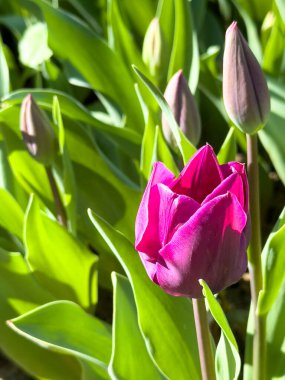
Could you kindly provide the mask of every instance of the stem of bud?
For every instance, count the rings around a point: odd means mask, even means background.
[[[247,135],[247,164],[249,187],[249,196],[251,220],[252,234],[249,249],[249,261],[250,281],[252,301],[253,305],[255,322],[254,327],[255,328],[253,340],[253,380],[265,380],[266,376],[266,356],[265,352],[266,348],[266,317],[258,315],[256,311],[259,293],[263,286],[263,282],[261,258],[261,238],[260,215],[259,177],[258,158],[258,145],[257,134],[253,135]]]
[[[211,340],[209,326],[207,318],[207,313],[205,305],[205,301],[204,297],[199,299],[192,299],[197,338],[200,360],[201,371],[203,380],[214,380],[216,379],[213,353],[211,345]]]
[[[55,179],[50,166],[48,166],[47,168],[46,166],[46,171],[49,182],[53,196],[56,210],[57,214],[57,219],[60,224],[66,228],[67,228],[67,217],[65,209],[61,199]]]

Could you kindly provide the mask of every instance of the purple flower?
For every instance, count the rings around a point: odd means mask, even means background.
[[[226,287],[238,281],[247,268],[246,250],[248,243],[247,215],[248,211],[248,185],[244,165],[234,161],[223,165],[218,164],[217,159],[211,146],[207,144],[197,152],[183,169],[178,178],[159,161],[155,164],[140,205],[136,220],[136,238],[135,245],[149,277],[157,284],[167,292],[175,296],[184,296],[194,298],[202,297],[202,292],[198,280],[203,278],[215,294]]]

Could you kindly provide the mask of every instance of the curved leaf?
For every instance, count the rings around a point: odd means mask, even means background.
[[[212,293],[210,289],[204,280],[200,280],[200,283],[203,287],[203,293],[207,300],[211,314],[220,327],[222,331],[221,337],[216,351],[216,370],[219,380],[234,380],[238,379],[241,367],[241,362],[236,341],[234,336],[229,325],[225,315],[220,305]]]
[[[27,251],[27,260],[36,278],[40,284],[58,299],[65,299],[75,301],[79,303],[85,308],[92,309],[97,300],[97,280],[96,269],[97,257],[93,254],[56,222],[50,219],[46,215],[41,214],[38,202],[34,196],[30,202],[27,211],[25,221],[25,243]]]
[[[24,337],[30,340],[36,344],[51,351],[74,356],[88,367],[89,377],[93,371],[93,378],[100,379],[108,379],[106,371],[111,351],[111,335],[109,326],[98,319],[86,313],[76,304],[66,301],[56,301],[44,305],[29,312],[8,322],[9,327]]]
[[[112,279],[114,290],[113,329],[113,342],[112,355],[109,367],[109,372],[113,380],[114,379],[143,380],[147,379],[156,380],[162,379],[162,376],[159,372],[148,353],[141,333],[138,326],[136,306],[131,286],[128,280],[124,277],[118,274],[112,273]],[[136,355],[132,355],[135,347]]]
[[[165,293],[148,278],[140,261],[138,254],[135,250],[133,244],[117,231],[90,210],[89,215],[93,224],[113,253],[118,259],[123,267],[131,283],[133,290],[138,312],[139,324],[145,340],[149,353],[157,364],[165,376],[171,379],[180,379],[191,378],[199,380],[201,378],[195,329],[192,306],[189,300],[185,298],[173,297]]]

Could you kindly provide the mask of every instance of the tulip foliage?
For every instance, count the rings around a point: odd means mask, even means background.
[[[285,379],[285,270],[285,195],[285,146],[284,137],[285,115],[285,5],[279,0],[220,1],[194,0],[76,1],[12,0],[0,3],[0,280],[0,347],[4,356],[33,378],[63,380],[123,379],[127,380],[162,379],[178,380],[203,378],[196,314],[191,299],[205,300],[211,335],[211,351],[214,357],[214,377],[220,380],[255,379],[257,323],[263,323],[263,379]],[[257,296],[251,296],[252,270],[256,265],[252,249],[257,222],[251,215],[252,186],[246,167],[248,149],[246,139],[258,138],[259,156],[260,223],[262,246],[260,274],[262,278]]]

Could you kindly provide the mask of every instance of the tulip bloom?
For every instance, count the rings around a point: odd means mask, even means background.
[[[244,165],[236,162],[230,162],[224,165],[219,165],[216,157],[210,145],[206,145],[196,152],[177,178],[160,161],[155,164],[140,205],[136,220],[136,238],[135,245],[149,277],[157,284],[167,292],[175,296],[184,296],[194,298],[202,298],[202,293],[199,279],[204,279],[215,294],[238,281],[247,268],[247,261],[246,250],[248,243],[247,215],[248,211],[248,185]]]
[[[270,99],[266,81],[260,66],[254,55],[248,46],[246,41],[237,26],[237,22],[233,22],[227,30],[226,34],[225,47],[223,61],[223,95],[225,107],[228,114],[231,119],[239,129],[246,133],[251,134],[255,133],[264,126],[268,118],[270,110]]]

